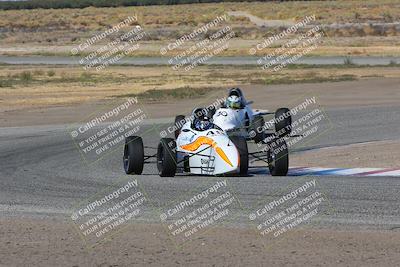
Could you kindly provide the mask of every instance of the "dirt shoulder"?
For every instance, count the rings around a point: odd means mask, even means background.
[[[253,266],[351,266],[395,266],[400,259],[400,249],[398,245],[400,238],[400,231],[347,231],[302,229],[289,232],[283,237],[271,243],[266,244],[264,239],[253,230],[236,228],[216,228],[198,236],[180,249],[175,247],[167,235],[164,228],[160,225],[131,224],[122,231],[93,249],[87,250],[77,233],[68,222],[33,219],[1,219],[0,266],[21,266],[25,265],[52,266],[137,266],[148,265],[152,266],[201,265],[208,266],[212,265],[221,266],[243,266],[249,264]]]
[[[398,86],[400,79],[400,73],[398,65],[377,67],[361,67],[353,65],[339,66],[294,66],[286,68],[278,72],[269,72],[255,66],[236,66],[232,65],[222,66],[199,66],[193,72],[175,71],[169,66],[112,66],[100,72],[94,70],[86,71],[78,66],[31,66],[5,65],[0,67],[0,111],[72,105],[76,105],[104,100],[112,100],[140,94],[154,90],[165,93],[156,95],[157,102],[165,103],[165,94],[172,91],[176,95],[174,103],[180,103],[190,99],[182,95],[183,90],[189,89],[192,93],[190,100],[198,96],[200,101],[215,98],[224,94],[223,89],[239,86],[245,88],[247,97],[256,100],[255,106],[271,108],[276,103],[286,106],[299,97],[309,94],[329,96],[332,100],[341,105],[360,104],[364,105],[392,103],[399,103],[399,95]],[[208,88],[206,95],[200,93]],[[341,83],[346,81],[354,83]]]
[[[241,86],[248,100],[254,100],[254,108],[274,110],[280,107],[286,106],[290,108],[299,104],[307,98],[316,97],[318,105],[325,109],[336,108],[348,108],[366,106],[397,106],[400,102],[400,92],[398,88],[400,78],[370,78],[356,81],[352,81],[316,83],[268,85],[253,84]],[[124,102],[124,98],[113,98],[113,99],[85,101],[78,104],[65,105],[65,104],[37,106],[27,105],[15,105],[10,109],[3,110],[0,120],[0,127],[74,123],[82,121],[91,113],[109,109],[115,104]],[[197,106],[206,106],[225,96],[225,91],[217,90],[202,98],[161,101],[156,103],[139,100],[148,115],[148,118],[169,118],[179,114],[189,114]],[[22,93],[11,92],[10,95],[4,95],[4,99],[11,97],[17,99],[23,96]],[[56,92],[52,92],[55,98],[63,98],[56,96]],[[227,83],[224,87],[228,88],[231,84]]]

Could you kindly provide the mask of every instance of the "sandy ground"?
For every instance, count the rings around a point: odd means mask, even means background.
[[[392,140],[390,141],[381,141],[347,145],[345,146],[330,147],[318,149],[292,154],[290,160],[290,164],[293,166],[309,166],[346,168],[365,167],[388,168],[399,168],[400,150],[400,140]]]
[[[355,266],[395,266],[400,259],[400,249],[398,245],[400,238],[400,232],[395,230],[389,231],[383,231],[323,230],[312,230],[305,228],[288,232],[274,240],[267,242],[253,230],[234,228],[215,228],[203,234],[197,235],[195,239],[186,243],[181,247],[176,247],[167,235],[164,228],[160,225],[131,224],[111,239],[104,241],[94,248],[88,249],[77,233],[69,223],[61,221],[47,221],[35,219],[1,219],[0,266],[145,266],[171,266],[184,265],[207,266]]]
[[[246,89],[246,95],[252,99],[257,99],[255,106],[273,108],[275,103],[282,105],[289,105],[299,97],[312,94],[319,96],[330,97],[327,103],[339,103],[344,106],[352,103],[365,105],[378,104],[395,102],[393,97],[399,96],[398,85],[400,78],[400,72],[398,67],[386,67],[314,68],[284,69],[279,72],[267,72],[254,66],[250,67],[242,66],[200,66],[192,72],[173,71],[169,66],[113,66],[99,73],[93,70],[88,72],[77,66],[27,66],[0,66],[0,112],[21,109],[45,108],[51,106],[88,104],[106,99],[110,102],[118,96],[123,96],[135,94],[153,89],[162,90],[184,88],[228,88],[240,85]],[[351,83],[339,83],[335,87],[334,83],[318,83],[313,85],[305,81],[313,82],[344,79],[356,79]],[[224,92],[220,91],[213,93],[208,93],[202,100],[216,98]],[[385,88],[384,94],[375,88]],[[158,110],[156,106],[152,106],[154,110]],[[176,107],[170,111],[178,111]],[[179,105],[186,100],[180,100]],[[278,86],[269,84],[282,84]],[[158,100],[165,103],[164,99]],[[53,72],[54,76],[48,76]]]
[[[243,90],[248,100],[254,100],[254,108],[268,109],[272,111],[280,107],[286,106],[290,108],[299,104],[307,98],[316,97],[317,103],[323,108],[342,108],[362,106],[377,106],[398,105],[400,102],[400,91],[398,86],[400,83],[400,78],[370,78],[357,81],[294,84],[278,85],[248,85],[240,86]],[[31,106],[15,105],[11,108],[4,111],[0,108],[2,115],[0,118],[0,127],[36,125],[61,124],[79,122],[93,112],[97,112],[113,104],[126,101],[122,99],[106,99],[108,100],[89,101],[74,105],[55,105],[39,107]],[[139,99],[140,103],[144,107],[149,118],[153,118],[174,117],[178,114],[189,114],[193,110],[194,106],[206,106],[225,96],[224,91],[213,93],[204,98],[191,101],[186,100],[168,101],[161,100],[160,103],[148,103],[144,102]],[[19,92],[13,92],[14,98],[18,96]],[[85,92],[86,96],[91,92]],[[397,68],[392,70],[398,72]]]

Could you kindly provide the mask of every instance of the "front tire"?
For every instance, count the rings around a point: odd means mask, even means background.
[[[267,154],[268,160],[268,164],[270,172],[272,176],[286,176],[288,172],[289,161],[288,150],[287,144],[283,138],[277,138],[275,139],[269,143],[269,147],[270,147]]]
[[[185,116],[183,115],[177,115],[175,118],[175,129],[174,136],[175,134],[175,139],[177,139],[181,131],[182,127],[185,122]]]
[[[177,160],[176,155],[176,143],[174,139],[170,138],[162,138],[158,146],[157,153],[157,166],[159,173],[160,177],[171,177],[175,176],[176,171],[177,167],[176,160]]]
[[[231,136],[230,138],[238,150],[240,159],[240,175],[242,176],[246,176],[248,173],[249,163],[248,148],[246,140],[244,137],[236,136]]]
[[[137,136],[130,136],[125,139],[125,142],[123,160],[124,169],[126,174],[141,174],[143,170],[144,162],[144,150],[143,141],[141,137]]]
[[[279,137],[283,137],[291,134],[291,128],[292,120],[290,110],[287,108],[280,108],[276,110],[275,115],[275,130],[276,132]]]

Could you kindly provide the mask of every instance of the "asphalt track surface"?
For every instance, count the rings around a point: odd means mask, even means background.
[[[136,179],[145,191],[152,205],[146,207],[144,215],[136,220],[150,222],[159,222],[160,211],[169,207],[185,194],[193,194],[218,181],[226,179],[242,205],[234,209],[235,218],[227,221],[231,225],[245,226],[250,223],[248,218],[249,212],[267,200],[276,199],[289,192],[294,183],[299,186],[304,182],[316,179],[320,191],[324,193],[328,201],[322,204],[319,215],[310,224],[316,227],[344,228],[355,226],[360,229],[394,229],[400,226],[400,177],[317,176],[313,177],[272,177],[268,175],[252,174],[247,177],[207,177],[178,175],[173,178],[162,178],[158,176],[155,165],[146,165],[142,176],[126,176],[122,168],[122,146],[93,165],[85,165],[66,128],[69,125],[50,125],[0,128],[0,215],[5,216],[52,218],[56,217],[68,219],[75,210],[76,204],[104,190],[108,190],[115,182],[125,178]],[[362,107],[350,109],[330,109],[326,111],[330,118],[333,126],[330,130],[294,153],[301,153],[301,150],[379,140],[397,139],[400,131],[399,107]],[[145,144],[154,146],[159,141],[158,130],[151,130],[144,136]],[[160,125],[143,125],[144,130]]]

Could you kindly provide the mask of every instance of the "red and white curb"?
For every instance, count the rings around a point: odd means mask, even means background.
[[[289,169],[288,176],[303,176],[307,175],[314,176],[322,176],[331,175],[336,176],[356,176],[373,177],[378,176],[396,177],[400,177],[400,168],[333,168],[311,167],[293,167]],[[253,167],[250,173],[257,174],[269,174],[268,168]]]
[[[373,176],[383,176],[400,177],[400,168],[331,168],[309,167],[295,167],[289,169],[288,175],[298,176],[307,175],[322,175],[357,176],[364,176],[368,177]]]

